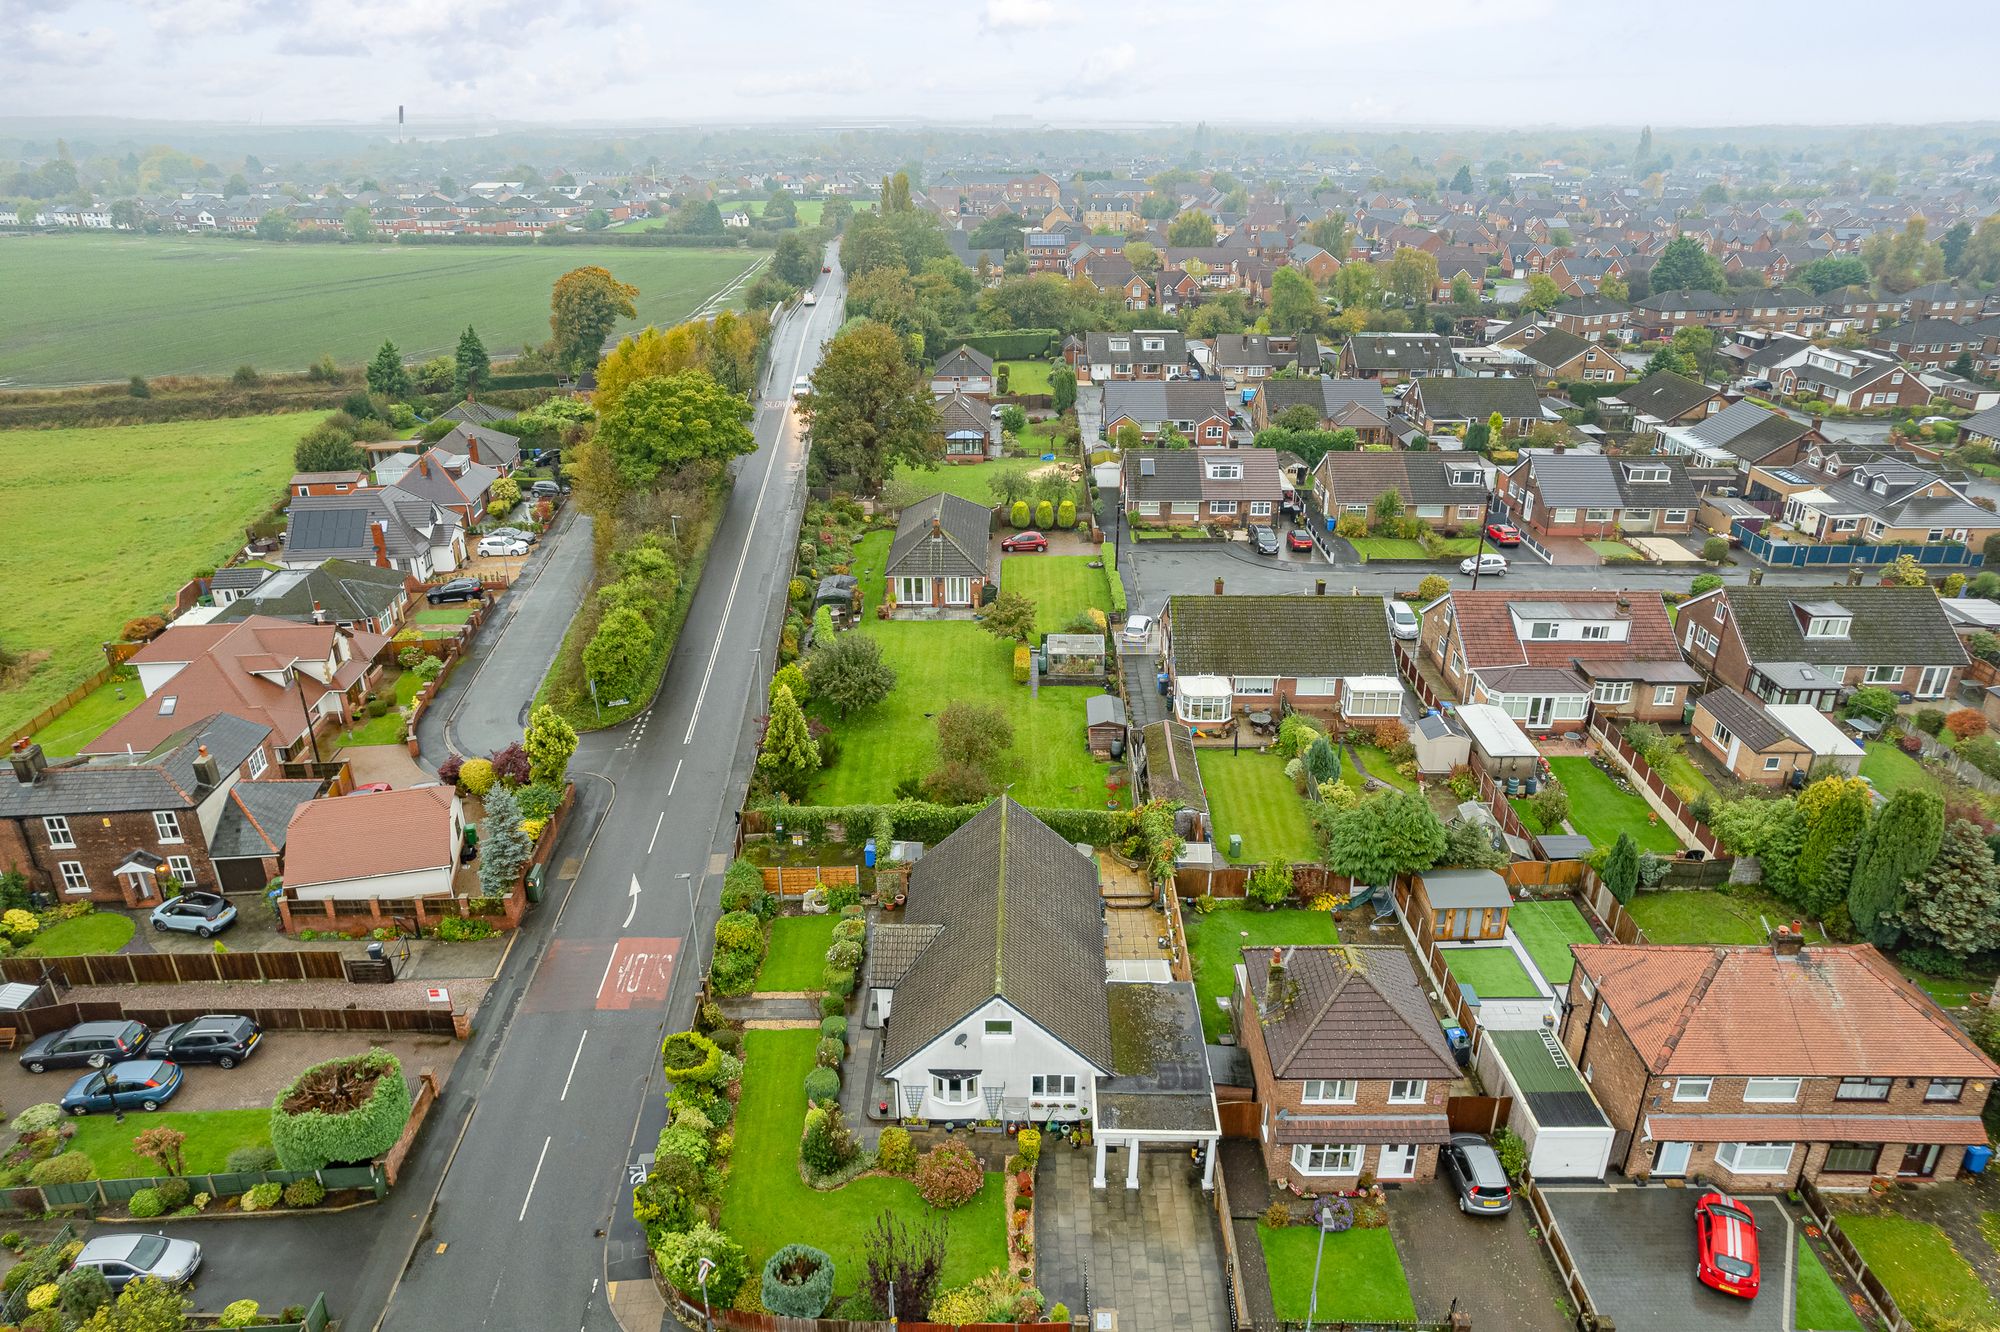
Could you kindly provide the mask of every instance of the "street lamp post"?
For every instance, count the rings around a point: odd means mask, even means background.
[[[699,934],[696,925],[696,899],[694,879],[691,872],[681,872],[677,876],[687,884],[690,918],[690,936],[693,940],[697,975],[701,969],[701,954]]]
[[[1312,1291],[1309,1303],[1309,1311],[1305,1326],[1306,1332],[1312,1332],[1316,1316],[1317,1294],[1325,1236],[1332,1227],[1334,1217],[1332,1206],[1323,1198],[1312,1211],[1318,1228],[1318,1238],[1316,1250]]]

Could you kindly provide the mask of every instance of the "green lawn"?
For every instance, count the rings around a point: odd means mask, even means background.
[[[1202,747],[1196,754],[1213,821],[1215,844],[1227,853],[1231,834],[1242,835],[1241,853],[1228,855],[1232,863],[1255,863],[1275,859],[1288,862],[1317,861],[1321,853],[1303,802],[1284,772],[1285,760],[1276,753]]]
[[[1356,743],[1349,746],[1359,757],[1369,776],[1405,791],[1416,791],[1416,783],[1399,772],[1396,765],[1387,752],[1372,744]],[[1342,754],[1342,781],[1359,789],[1364,785],[1360,773],[1355,767],[1350,755]]]
[[[898,674],[896,687],[881,704],[842,720],[820,704],[813,708],[839,735],[840,752],[834,765],[818,774],[810,794],[815,804],[890,802],[904,777],[921,778],[935,767],[935,717],[951,700],[960,699],[1001,707],[1013,727],[1013,746],[999,764],[999,781],[1013,784],[1012,796],[1028,806],[1098,808],[1111,797],[1105,783],[1109,768],[1091,757],[1083,742],[1087,689],[1056,687],[1041,690],[1038,698],[1013,680],[1013,643],[998,640],[973,621],[880,621],[872,614],[882,595],[883,566],[891,534],[877,531],[856,544],[853,567],[863,586],[865,611],[861,629],[881,642],[885,658]]]
[[[135,931],[133,919],[114,911],[97,911],[65,921],[61,921],[40,931],[24,951],[29,956],[60,957],[116,953],[129,943]]]
[[[893,508],[900,508],[939,492],[950,493],[984,506],[996,503],[991,488],[991,477],[1002,471],[1031,472],[1046,466],[1038,458],[1008,457],[970,464],[943,464],[931,469],[896,468],[884,488],[884,503]]]
[[[1061,426],[1059,421],[1052,419],[1045,421],[1031,422],[1016,438],[1022,452],[1037,456],[1047,453],[1063,454],[1067,443],[1061,436]]]
[[[1108,611],[1110,600],[1108,580],[1103,567],[1091,568],[1094,556],[1060,556],[1043,553],[1002,556],[999,574],[1001,590],[1019,592],[1036,605],[1038,630],[1044,634],[1064,631],[1071,622],[1091,608]]]
[[[1979,973],[1950,978],[1932,976],[1918,971],[1896,958],[1899,968],[1905,976],[1926,991],[1942,1008],[1964,1008],[1970,1006],[1972,993],[1991,993],[1996,982],[1994,977]]]
[[[7,293],[8,318],[0,326],[0,378],[28,386],[120,379],[132,374],[228,374],[244,363],[265,370],[301,370],[325,353],[343,365],[361,365],[389,338],[409,361],[451,351],[469,322],[494,352],[547,338],[550,291],[557,277],[580,266],[601,265],[637,289],[637,319],[620,323],[621,330],[677,322],[765,255],[732,249],[557,246],[274,245],[215,238],[72,236],[22,239],[0,251],[0,290]],[[193,473],[212,482],[215,473],[192,467]]]
[[[816,916],[780,916],[771,922],[767,953],[754,989],[761,992],[786,992],[817,991],[823,988],[826,951],[831,946],[837,917],[830,913]]]
[[[1597,942],[1596,935],[1577,906],[1568,900],[1518,902],[1509,910],[1509,924],[1545,979],[1559,990],[1568,984],[1574,970],[1574,959],[1568,948],[1571,943],[1589,944]]]
[[[794,199],[800,228],[810,228],[818,225],[825,205],[825,200]],[[740,208],[754,217],[762,217],[768,200],[759,198],[735,201],[720,205],[721,211],[725,214]]]
[[[427,607],[409,616],[409,623],[421,626],[451,626],[467,623],[476,608],[468,603],[448,606]]]
[[[1947,1236],[1934,1225],[1893,1214],[1840,1214],[1838,1222],[1870,1268],[1917,1327],[1933,1322],[1967,1328],[2000,1326],[2000,1305]]]
[[[1046,361],[1016,360],[1002,363],[996,362],[995,369],[996,377],[1001,364],[1006,365],[1009,372],[1008,395],[1050,394],[1052,390],[1050,381],[1051,367]]]
[[[813,1190],[800,1178],[796,1154],[806,1112],[802,1082],[814,1064],[817,1029],[747,1031],[743,1043],[746,1068],[734,1128],[736,1146],[723,1194],[722,1227],[747,1248],[751,1273],[758,1273],[773,1252],[788,1242],[810,1243],[834,1259],[836,1293],[852,1292],[863,1274],[862,1244],[879,1215],[888,1211],[909,1222],[929,1212],[909,1181],[883,1176],[862,1177],[832,1191]],[[936,1214],[948,1230],[942,1285],[962,1285],[1006,1263],[1003,1177],[989,1172],[985,1186],[966,1206]]]
[[[1691,802],[1704,793],[1712,797],[1717,795],[1713,784],[1699,766],[1683,752],[1675,751],[1661,765],[1655,765],[1655,770],[1671,789],[1685,801]]]
[[[1584,544],[1607,560],[1629,560],[1638,557],[1640,553],[1633,547],[1621,540],[1611,539],[1586,540]]]
[[[1412,539],[1365,537],[1347,539],[1363,561],[1379,559],[1410,560],[1421,560],[1429,558],[1429,554],[1420,542]]]
[[[1767,941],[1769,933],[1759,917],[1773,927],[1798,915],[1795,909],[1765,894],[1744,890],[1724,893],[1713,889],[1639,893],[1626,908],[1653,944],[1760,944]],[[1806,932],[1808,939],[1823,939],[1823,934],[1809,922]]]
[[[1905,753],[1893,744],[1881,741],[1866,742],[1864,755],[1859,768],[1860,775],[1870,780],[1885,798],[1908,785],[1934,790],[1939,787],[1936,778],[1923,768],[1916,757]]]
[[[1540,991],[1512,949],[1504,946],[1452,948],[1442,950],[1448,969],[1461,984],[1471,986],[1483,998],[1530,998],[1539,996]]]
[[[416,694],[425,682],[414,671],[405,671],[396,678],[394,698],[397,707],[408,708],[414,700]]]
[[[1570,804],[1569,822],[1596,846],[1610,847],[1621,832],[1629,832],[1641,851],[1650,850],[1663,855],[1673,855],[1682,849],[1678,838],[1664,822],[1651,822],[1652,809],[1638,792],[1621,792],[1612,782],[1610,777],[1585,757],[1554,757],[1549,760],[1551,771],[1566,789]]]
[[[336,743],[338,747],[384,745],[398,743],[403,737],[402,729],[405,719],[392,707],[379,717],[368,718],[340,733]]]
[[[1312,1312],[1321,1322],[1415,1321],[1415,1310],[1406,1277],[1389,1228],[1356,1229],[1325,1235],[1323,1254],[1319,1252],[1320,1236],[1315,1225],[1293,1225],[1276,1231],[1259,1222],[1258,1233],[1263,1250],[1275,1312],[1281,1321],[1302,1322]],[[1316,1308],[1313,1299],[1315,1256],[1320,1257]]]
[[[296,413],[142,425],[0,432],[0,531],[68,533],[58,559],[40,541],[0,542],[0,644],[25,654],[46,654],[23,684],[0,693],[0,734],[11,732],[106,664],[100,645],[134,617],[161,611],[198,568],[215,565],[242,545],[244,529],[282,499],[297,438],[322,414]],[[18,329],[19,293],[10,289],[9,267],[36,244],[0,245],[0,291],[9,291],[7,330]],[[64,291],[65,327],[74,326],[82,286]],[[0,349],[9,344],[10,331],[0,331]]]
[[[1258,908],[1225,906],[1205,915],[1187,909],[1183,912],[1194,979],[1206,1038],[1212,1042],[1230,1030],[1228,1016],[1214,1002],[1218,996],[1228,997],[1235,987],[1234,968],[1240,960],[1243,946],[1293,945],[1330,946],[1339,943],[1337,925],[1329,913],[1291,907],[1266,911]]]
[[[127,667],[116,677],[103,683],[33,736],[49,758],[74,756],[83,745],[94,739],[142,702],[145,696],[135,670]]]
[[[226,1170],[228,1154],[241,1148],[269,1145],[270,1107],[255,1108],[190,1112],[127,1113],[122,1124],[109,1115],[94,1115],[70,1121],[77,1130],[71,1146],[88,1154],[96,1165],[100,1179],[152,1177],[163,1173],[155,1163],[130,1151],[131,1142],[139,1133],[156,1128],[171,1128],[187,1134],[183,1149],[188,1173],[217,1173]],[[218,1071],[209,1076],[226,1078],[230,1074]]]
[[[1793,1324],[1800,1332],[1863,1332],[1863,1326],[1841,1289],[1802,1234],[1797,1240],[1796,1279]]]

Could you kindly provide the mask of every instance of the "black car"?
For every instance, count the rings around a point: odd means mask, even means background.
[[[30,1072],[39,1073],[52,1069],[89,1067],[102,1068],[114,1063],[139,1058],[148,1037],[148,1028],[141,1023],[121,1020],[88,1022],[38,1038],[24,1049],[19,1057],[20,1064]]]
[[[1274,556],[1279,553],[1280,541],[1274,528],[1265,525],[1251,528],[1251,540],[1256,553],[1260,555]]]
[[[162,1028],[147,1041],[145,1051],[149,1058],[170,1060],[179,1064],[212,1063],[225,1069],[231,1068],[249,1057],[261,1041],[261,1027],[251,1019],[236,1015],[206,1015],[196,1019]]]
[[[431,605],[478,600],[482,594],[481,584],[477,578],[457,578],[432,588],[427,593],[427,600]]]

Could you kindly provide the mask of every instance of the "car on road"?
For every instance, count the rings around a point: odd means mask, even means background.
[[[480,581],[474,578],[460,578],[451,580],[430,589],[425,596],[430,605],[479,600],[483,596]]]
[[[1274,528],[1266,526],[1258,526],[1250,528],[1250,537],[1253,548],[1258,555],[1276,556],[1279,552],[1280,542]]]
[[[810,394],[812,386],[809,377],[801,376],[795,379],[791,392],[794,399],[802,399]]]
[[[809,290],[804,293],[802,304],[809,307],[817,305],[817,296],[813,291]]]
[[[140,1059],[116,1063],[105,1069],[87,1073],[76,1080],[60,1100],[61,1109],[74,1116],[125,1110],[157,1111],[176,1094],[183,1080],[181,1068],[170,1060]]]
[[[1455,1193],[1459,1210],[1464,1214],[1498,1216],[1508,1214],[1513,1204],[1511,1187],[1497,1154],[1484,1138],[1476,1134],[1454,1134],[1440,1153],[1440,1164]]]
[[[1459,569],[1461,573],[1471,575],[1476,571],[1481,574],[1496,576],[1504,576],[1508,569],[1508,563],[1505,557],[1495,552],[1487,552],[1460,562]]]
[[[193,1280],[202,1263],[202,1251],[199,1244],[193,1241],[146,1233],[115,1233],[92,1238],[83,1245],[74,1262],[74,1267],[92,1267],[99,1270],[114,1294],[139,1277],[151,1277],[171,1287],[185,1285]]]
[[[50,1070],[85,1067],[102,1068],[117,1061],[139,1057],[148,1036],[148,1029],[141,1023],[124,1020],[103,1020],[84,1023],[39,1037],[25,1048],[19,1056],[20,1064],[32,1074]]]
[[[528,543],[519,539],[500,536],[486,536],[477,543],[477,554],[482,557],[514,557],[525,556],[528,551]]]
[[[823,265],[821,270],[822,274],[827,274],[831,272],[830,265]]]
[[[1311,552],[1314,548],[1314,543],[1312,535],[1308,530],[1302,527],[1293,527],[1289,532],[1287,538],[1287,545],[1290,550],[1297,552]]]
[[[1923,418],[1917,423],[1921,426],[1927,426],[1953,422],[1954,418],[1942,415],[1931,415]]]
[[[188,932],[203,938],[209,938],[229,928],[237,919],[237,909],[220,894],[198,892],[185,892],[160,904],[150,914],[151,927],[157,932]]]
[[[1698,1200],[1695,1210],[1697,1241],[1697,1279],[1714,1289],[1746,1299],[1755,1298],[1760,1282],[1757,1225],[1745,1205],[1718,1191],[1708,1191]]]
[[[1040,531],[1026,530],[1003,539],[1001,543],[1001,550],[1008,553],[1029,552],[1045,552],[1049,546],[1048,539]]]
[[[1485,527],[1485,539],[1494,545],[1506,547],[1514,547],[1521,544],[1521,533],[1513,525],[1505,523],[1493,523]]]
[[[1387,602],[1388,618],[1392,634],[1396,639],[1413,640],[1418,639],[1420,632],[1420,623],[1416,614],[1409,604],[1399,599],[1389,598]]]
[[[534,499],[555,499],[568,492],[567,488],[554,480],[545,478],[534,481],[529,490],[530,497]]]
[[[232,1068],[249,1057],[261,1042],[261,1027],[251,1019],[238,1015],[212,1014],[161,1028],[146,1042],[145,1053],[149,1058],[170,1060],[176,1064],[211,1063],[225,1069]]]
[[[1153,626],[1153,618],[1143,614],[1136,614],[1128,617],[1124,623],[1121,633],[1122,639],[1128,643],[1144,645],[1149,641]]]

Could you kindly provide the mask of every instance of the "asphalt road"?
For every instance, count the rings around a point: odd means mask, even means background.
[[[558,888],[530,920],[447,1095],[440,1122],[428,1128],[417,1174],[388,1205],[423,1228],[385,1225],[343,1314],[348,1326],[430,1332],[447,1327],[616,1328],[605,1302],[604,1281],[644,1278],[643,1240],[629,1219],[629,1171],[662,1126],[657,1041],[689,1018],[699,965],[691,944],[711,924],[748,765],[752,704],[761,700],[789,568],[787,557],[803,496],[804,444],[791,410],[789,384],[811,368],[841,320],[841,277],[823,278],[817,307],[795,309],[778,328],[754,424],[760,450],[739,462],[734,490],[663,687],[651,708],[623,727],[587,737],[573,764],[584,799],[556,859]],[[474,715],[514,726],[506,699],[520,696],[509,675],[474,679],[456,724],[470,740]],[[512,636],[543,616],[532,588],[492,663],[517,652]],[[546,618],[567,621],[563,607],[550,597]],[[435,1210],[422,1222],[429,1188],[437,1188]],[[588,555],[583,532],[563,537]],[[701,898],[691,922],[690,888]],[[411,1239],[416,1257],[401,1271]]]

